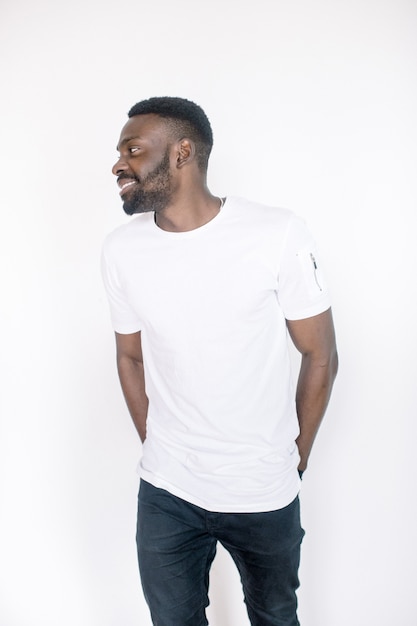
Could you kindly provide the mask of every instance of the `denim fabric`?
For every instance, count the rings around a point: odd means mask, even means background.
[[[209,571],[216,552],[217,540],[229,551],[240,573],[249,618],[252,626],[298,626],[296,590],[299,586],[298,573],[301,543],[304,533],[300,524],[300,514],[298,497],[285,508],[265,513],[220,513],[210,512],[189,503],[141,480],[139,494],[137,540],[139,565],[143,590],[155,626],[208,626],[205,610],[209,603],[208,597]]]

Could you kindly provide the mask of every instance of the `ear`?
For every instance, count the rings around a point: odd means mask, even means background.
[[[176,156],[176,162],[177,168],[181,168],[188,163],[194,159],[196,151],[194,142],[186,138],[183,138],[178,142],[176,147],[177,151]]]

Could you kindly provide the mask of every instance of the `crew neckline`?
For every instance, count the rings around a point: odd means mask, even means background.
[[[218,213],[214,217],[204,224],[196,228],[186,231],[168,231],[161,228],[156,224],[155,217],[155,213],[153,213],[152,221],[153,231],[158,233],[162,236],[169,237],[174,237],[178,238],[185,237],[190,237],[194,236],[211,228],[216,224],[223,219],[224,210],[229,200],[229,196],[224,196],[222,205]]]

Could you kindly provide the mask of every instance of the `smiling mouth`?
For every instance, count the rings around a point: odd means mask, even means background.
[[[120,190],[119,194],[122,195],[123,195],[128,188],[137,183],[135,182],[137,181],[131,180],[120,185]]]

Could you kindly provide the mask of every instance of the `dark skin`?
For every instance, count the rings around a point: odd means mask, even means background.
[[[300,427],[300,433],[296,441],[298,446],[300,456],[299,471],[305,471],[314,441],[329,401],[334,380],[337,374],[338,362],[334,328],[331,309],[314,317],[293,321],[287,320],[287,327],[291,338],[295,346],[301,354],[301,363],[296,393],[296,402],[297,414]]]
[[[154,191],[159,182],[155,181],[146,182],[146,177],[157,167],[168,152],[169,158],[169,182],[165,181],[168,190],[166,202],[155,214],[156,223],[161,229],[173,232],[183,232],[200,227],[215,217],[220,209],[220,200],[211,194],[206,184],[206,172],[201,170],[197,163],[194,143],[186,137],[174,140],[164,120],[155,115],[140,115],[131,118],[123,128],[118,146],[121,156],[113,168],[113,173],[120,178],[119,185],[126,184],[122,198],[133,192],[136,176],[143,182],[143,191]],[[301,354],[301,363],[296,394],[296,403],[300,432],[297,442],[300,455],[299,470],[305,471],[313,444],[329,400],[338,365],[337,353],[331,309],[325,312],[309,318],[287,322],[289,334],[296,348]],[[146,439],[146,424],[148,401],[145,390],[143,359],[140,332],[126,335],[116,333],[118,373],[126,402],[135,426],[142,441]]]
[[[161,229],[173,232],[184,232],[200,227],[215,217],[219,211],[221,200],[211,194],[207,186],[206,173],[199,168],[196,158],[195,144],[186,137],[176,140],[172,137],[172,133],[164,120],[156,115],[147,114],[132,117],[123,128],[118,145],[120,156],[112,170],[117,177],[122,177],[118,186],[126,184],[136,176],[143,180],[156,168],[168,151],[170,170],[170,196],[165,207],[156,211],[156,222]],[[128,197],[133,191],[133,185],[122,190],[122,198]],[[155,191],[156,183],[144,184],[144,189],[150,192]]]

